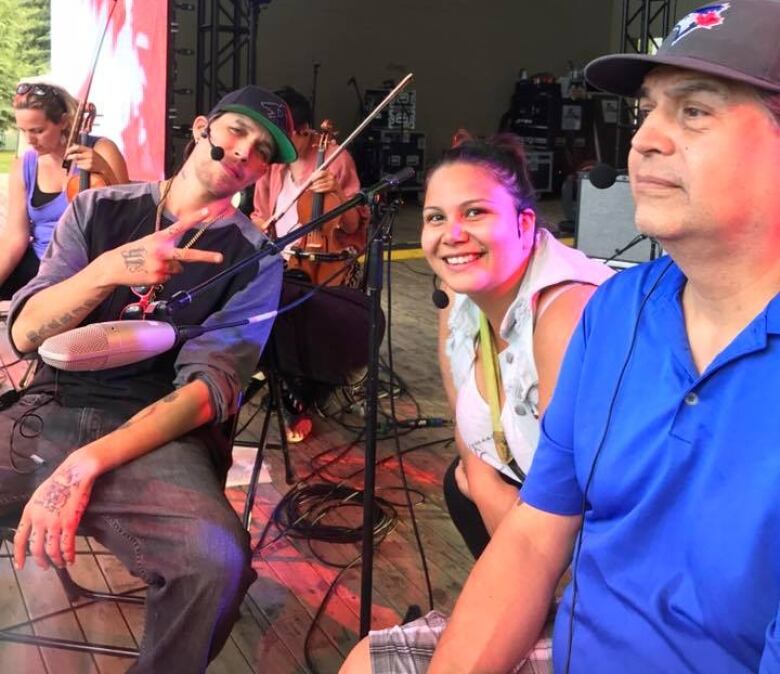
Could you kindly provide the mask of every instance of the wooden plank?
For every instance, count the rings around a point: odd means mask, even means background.
[[[51,569],[47,570],[40,569],[35,563],[28,559],[23,570],[15,572],[28,613],[34,619],[71,606],[56,575]],[[42,648],[41,651],[47,670],[53,673],[66,672],[76,674],[98,674],[99,670],[91,654],[74,652],[51,648]],[[80,641],[85,639],[74,613],[66,612],[37,622],[33,629],[35,634]],[[84,563],[82,556],[78,556],[75,567]]]
[[[91,605],[80,607],[76,612],[77,618],[89,642],[131,648],[137,648],[138,643],[129,629],[122,614],[119,604],[111,601],[99,601]],[[117,591],[109,587],[99,563],[101,559],[112,560],[119,565],[118,560],[112,556],[99,555],[94,557],[89,546],[88,552],[80,556],[80,563],[72,569],[71,576],[75,582],[88,589],[99,591]],[[102,655],[95,655],[94,657],[101,674],[124,674],[132,665],[135,659]]]
[[[251,666],[251,671],[279,674],[299,674],[307,671],[306,667],[298,661],[274,630],[271,624],[251,599],[246,599],[242,606],[241,615],[231,633],[231,638],[235,643]]]
[[[218,655],[209,665],[207,669],[208,674],[252,674],[254,670],[250,665],[246,657],[231,635]]]
[[[292,590],[281,581],[269,564],[262,561],[255,561],[253,565],[258,572],[258,579],[249,589],[248,598],[270,623],[274,633],[295,657],[302,671],[308,671],[305,664],[304,653],[305,638],[311,623],[311,616],[297,599]],[[318,664],[320,671],[333,672],[337,671],[343,658],[341,653],[321,628],[315,627],[309,645],[312,658]]]
[[[473,563],[471,557],[445,511],[436,505],[427,502],[415,508],[424,543],[428,532],[426,550],[438,604],[443,600],[448,608],[452,606],[464,579]],[[397,582],[404,578],[403,587],[411,583],[416,586],[422,594],[401,600],[395,603],[417,603],[423,606],[428,600],[417,550],[410,524],[406,528],[403,523],[409,519],[408,509],[397,505],[397,510],[401,520],[398,528],[380,548],[375,557],[375,585],[381,577],[377,572],[390,574],[392,586],[398,587]],[[410,487],[426,492],[426,501],[431,501],[431,493],[440,493],[440,480],[437,475],[442,475],[453,455],[453,451],[438,456],[438,467],[431,462],[421,471],[418,464],[413,458],[415,454],[406,455],[404,462]],[[381,465],[377,472],[378,487],[400,486],[401,482],[397,475],[397,461]],[[341,474],[350,474],[356,468],[362,468],[362,456],[356,460],[346,457],[339,461]],[[383,551],[389,548],[393,549],[393,560],[401,567],[394,573],[385,562],[387,558]],[[403,494],[400,490],[392,493],[393,501],[403,502]],[[401,439],[409,445],[418,443],[410,434]],[[445,436],[449,433],[444,429],[435,429]],[[440,564],[436,561],[440,556],[445,563]],[[419,441],[426,441],[430,437],[422,436]],[[392,456],[385,449],[382,456]],[[407,546],[398,548],[402,541]],[[345,464],[349,465],[349,470],[345,470]],[[444,583],[442,588],[435,587]]]
[[[127,569],[115,556],[108,554],[97,554],[95,558],[110,591],[116,593],[123,593],[144,586],[144,582],[133,576]],[[116,605],[123,621],[127,625],[135,647],[140,644],[143,636],[145,615],[145,606],[118,602]],[[90,539],[90,545],[97,553],[107,550],[94,539]]]
[[[0,616],[2,616],[2,626],[5,627],[26,621],[29,617],[25,609],[24,602],[14,574],[11,559],[4,557],[0,561]],[[0,671],[7,672],[17,672],[27,674],[47,674],[39,648],[34,646],[4,641],[0,641]],[[4,555],[10,554],[10,549],[4,542],[0,548]],[[26,634],[32,634],[32,628],[25,628],[17,631]]]

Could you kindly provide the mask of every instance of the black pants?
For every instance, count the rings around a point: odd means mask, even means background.
[[[459,490],[455,477],[455,470],[460,459],[456,457],[445,473],[443,481],[443,491],[447,507],[451,518],[475,560],[480,556],[490,540],[490,535],[486,528],[476,505]],[[520,487],[518,483],[502,473],[498,473],[506,483]]]
[[[37,274],[39,266],[39,260],[31,246],[28,246],[24,255],[16,267],[7,278],[0,288],[0,300],[7,300],[11,299],[12,295],[28,283]]]

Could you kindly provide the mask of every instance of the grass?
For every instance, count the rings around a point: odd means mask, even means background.
[[[14,152],[9,150],[7,151],[0,151],[0,174],[7,174],[9,171],[11,162],[14,156]]]

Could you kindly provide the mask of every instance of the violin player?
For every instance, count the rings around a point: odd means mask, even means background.
[[[308,98],[289,86],[274,92],[287,103],[291,114],[293,131],[291,137],[298,153],[298,159],[290,164],[274,164],[266,174],[256,183],[254,197],[254,209],[250,217],[264,233],[267,228],[267,223],[276,212],[286,207],[300,187],[317,169],[317,133],[312,127],[312,113]],[[342,152],[328,168],[315,177],[308,192],[325,195],[327,207],[334,207],[356,194],[361,188],[355,164],[348,152]],[[306,403],[302,400],[306,395],[293,395],[298,413],[287,420],[287,440],[292,443],[303,442],[312,431],[312,419],[305,412]],[[360,248],[364,246],[366,226],[369,214],[367,207],[357,207],[346,212],[335,226],[339,232],[361,240]],[[291,208],[275,223],[275,236],[283,236],[299,225],[308,221],[305,216],[301,218],[299,209]],[[296,260],[289,260],[293,254],[292,249],[303,242],[300,241],[287,247],[283,253],[290,268]],[[341,282],[346,285],[354,285],[357,281],[354,264],[352,273],[347,273]],[[325,154],[326,159],[336,149],[333,145]]]
[[[76,119],[77,101],[63,88],[40,78],[21,81],[16,88],[12,104],[17,128],[30,149],[12,163],[9,179],[9,203],[0,258],[0,299],[8,299],[37,274],[40,260],[47,248],[55,225],[67,207],[66,184],[69,176],[62,166],[64,160],[70,160],[75,167],[96,174],[106,184],[121,184],[129,182],[126,163],[116,144],[107,138],[89,135],[87,144],[68,143]]]
[[[285,87],[275,93],[286,102],[290,110],[293,125],[292,140],[298,153],[298,159],[290,165],[276,165],[255,184],[254,209],[250,217],[262,230],[275,211],[287,205],[296,192],[297,187],[307,180],[316,169],[316,133],[312,127],[312,116],[311,107],[305,96],[290,87]],[[344,152],[313,181],[309,191],[314,193],[334,195],[340,203],[355,195],[361,187],[354,162],[348,153]],[[355,233],[365,228],[368,217],[367,208],[357,208],[347,211],[341,218],[339,226],[347,233]],[[283,236],[299,224],[297,211],[293,207],[275,224],[276,236]]]

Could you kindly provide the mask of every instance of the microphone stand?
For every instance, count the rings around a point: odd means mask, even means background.
[[[374,540],[374,508],[377,432],[379,364],[381,310],[381,294],[383,286],[383,268],[386,245],[390,240],[392,226],[401,204],[400,199],[392,199],[389,204],[372,203],[372,223],[376,223],[369,233],[371,242],[367,252],[366,267],[366,292],[369,299],[369,341],[368,366],[366,388],[366,428],[361,562],[360,637],[366,636],[370,630],[371,622]]]
[[[658,243],[653,239],[644,234],[639,234],[631,240],[628,244],[621,248],[615,250],[615,252],[609,257],[604,260],[605,264],[614,260],[631,248],[645,240],[650,239],[650,260],[654,260],[659,256]]]

